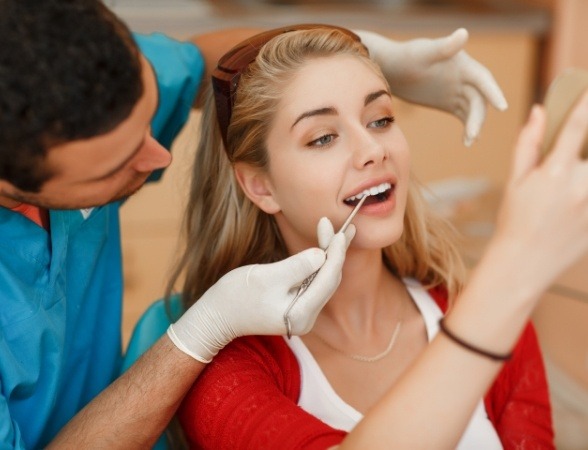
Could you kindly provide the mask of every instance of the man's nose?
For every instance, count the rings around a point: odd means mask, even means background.
[[[138,172],[144,173],[151,172],[155,170],[167,167],[171,163],[172,157],[169,151],[162,146],[156,139],[149,135],[146,138],[142,148],[137,157],[133,163],[133,168]]]

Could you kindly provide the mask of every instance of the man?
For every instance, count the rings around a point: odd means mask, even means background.
[[[144,448],[153,443],[167,424],[187,389],[212,357],[234,337],[247,334],[284,334],[283,314],[293,296],[293,289],[320,267],[319,276],[291,311],[293,333],[304,333],[337,286],[349,236],[334,236],[326,253],[314,248],[268,267],[241,268],[229,274],[203,296],[132,368],[119,378],[122,281],[118,212],[121,202],[172,161],[168,149],[196,100],[205,72],[232,45],[255,31],[237,30],[194,37],[193,42],[179,43],[161,35],[133,37],[124,24],[97,0],[0,0],[0,157],[0,448],[73,447]],[[360,36],[387,70],[396,90],[414,101],[432,100],[431,105],[450,110],[456,95],[463,95],[467,105],[479,105],[460,117],[466,121],[466,139],[474,138],[483,121],[485,96],[498,107],[506,107],[499,89],[485,69],[460,51],[468,35],[461,30],[447,39],[398,44],[367,32]],[[391,59],[414,68],[413,72],[387,60]],[[443,92],[443,99],[431,93]]]

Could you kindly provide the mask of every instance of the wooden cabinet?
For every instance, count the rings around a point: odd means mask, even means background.
[[[584,0],[550,0],[553,13],[553,26],[550,32],[547,59],[547,75],[544,82],[548,83],[563,70],[570,67],[578,67],[588,70],[588,54],[584,44],[588,38],[588,2]]]

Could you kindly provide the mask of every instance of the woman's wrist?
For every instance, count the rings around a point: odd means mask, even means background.
[[[457,335],[449,328],[445,322],[445,317],[442,317],[439,322],[440,332],[455,344],[468,351],[479,356],[498,362],[503,362],[509,360],[512,356],[512,352],[504,353],[500,353],[484,348],[479,347],[471,343],[467,340]]]
[[[507,355],[514,346],[522,330],[527,323],[542,291],[528,281],[525,268],[519,268],[523,260],[516,254],[520,249],[506,239],[496,238],[489,245],[484,255],[472,273],[465,287],[448,314],[445,324],[450,333],[476,348],[500,355]]]

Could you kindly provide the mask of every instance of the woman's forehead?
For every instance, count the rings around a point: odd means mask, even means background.
[[[338,55],[333,57],[318,58],[311,60],[301,68],[289,81],[282,91],[279,110],[285,109],[290,110],[295,114],[309,108],[324,106],[335,106],[348,100],[361,100],[370,92],[388,88],[382,77],[368,64],[357,56],[347,55]]]

